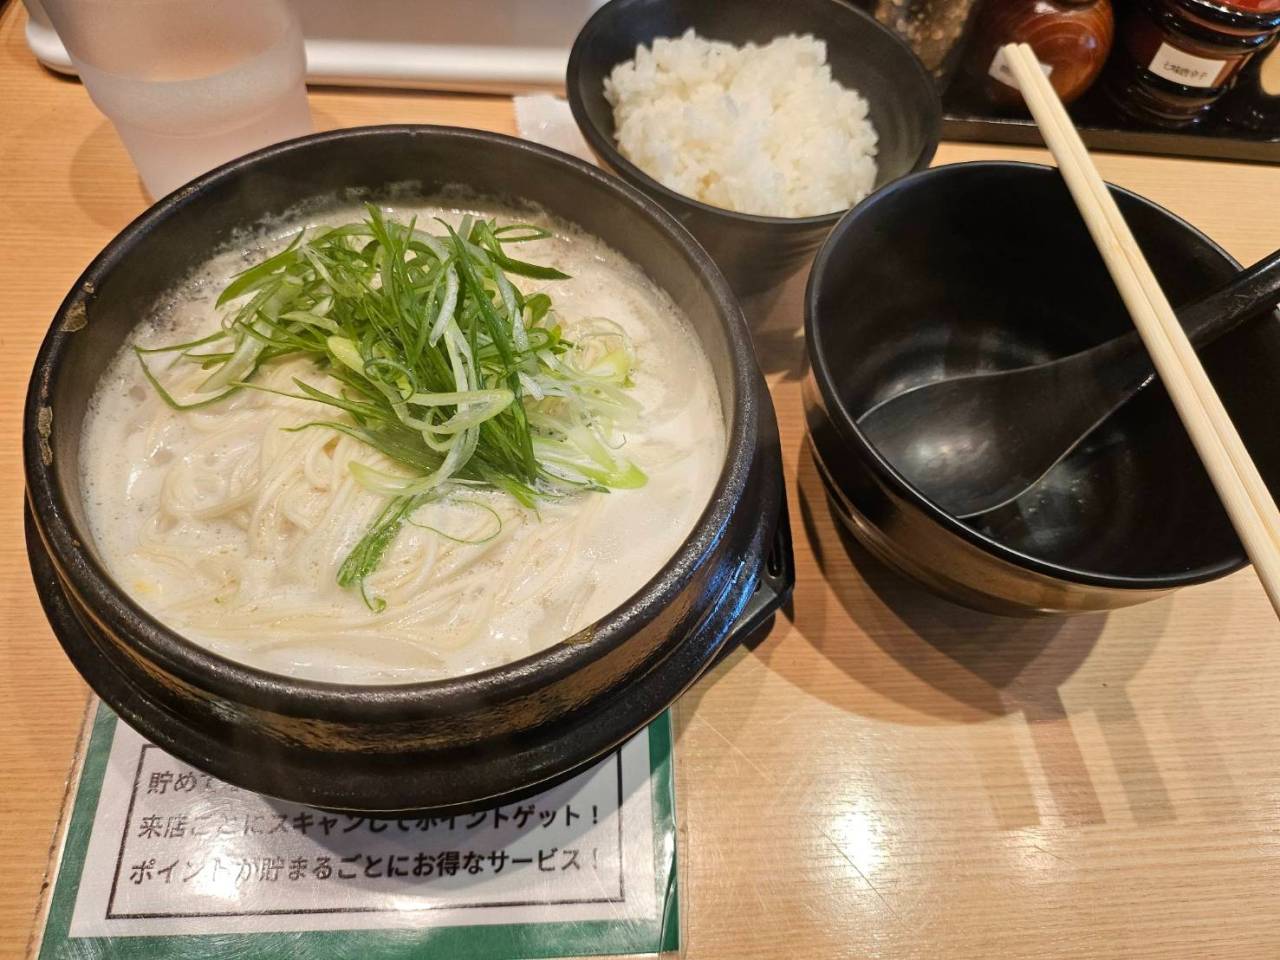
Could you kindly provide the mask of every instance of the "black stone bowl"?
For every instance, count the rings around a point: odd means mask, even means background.
[[[776,286],[803,265],[845,211],[807,217],[785,218],[737,213],[696,201],[664,186],[621,155],[615,144],[612,108],[604,96],[604,80],[618,63],[634,58],[637,44],[650,45],[655,38],[679,36],[692,26],[702,38],[741,43],[764,43],[780,35],[809,33],[825,42],[834,80],[857,90],[869,101],[871,119],[879,135],[877,188],[929,165],[939,141],[941,106],[933,81],[904,40],[870,16],[838,0],[612,0],[599,9],[581,30],[571,50],[565,90],[578,127],[600,161],[656,200],[685,225],[711,254],[739,296],[759,293]]]
[[[1000,613],[1035,614],[1116,608],[1228,574],[1247,562],[1242,549],[1162,386],[1154,383],[1105,422],[1032,490],[1005,508],[961,522],[915,491],[865,439],[854,422],[866,409],[904,389],[943,378],[1039,362],[1080,350],[1129,330],[1133,326],[1059,174],[1052,168],[1020,163],[974,163],[942,167],[906,178],[860,205],[838,224],[815,259],[806,296],[806,329],[809,364],[804,396],[811,444],[833,502],[855,536],[881,559],[957,602]],[[1207,370],[1272,491],[1280,493],[1280,399],[1274,389],[1280,365],[1280,318],[1274,313],[1237,329],[1201,352]],[[1238,264],[1203,233],[1151,202],[1113,186],[1120,207],[1174,306],[1206,294],[1238,271]],[[1051,397],[1037,415],[1054,416]]]
[[[297,802],[360,811],[459,809],[513,797],[569,775],[643,727],[675,699],[738,630],[755,627],[786,594],[792,581],[784,528],[781,553],[765,564],[781,517],[783,488],[775,417],[739,308],[711,259],[673,219],[642,194],[588,164],[536,145],[493,134],[441,127],[403,126],[350,129],[307,137],[259,151],[213,171],[156,204],[121,233],[90,265],[62,304],[37,357],[26,403],[24,444],[30,552],[38,590],[60,642],[85,679],[124,720],[167,751],[238,786]],[[646,271],[688,316],[714,368],[727,426],[728,451],[713,497],[690,536],[656,576],[612,614],[548,650],[498,669],[437,682],[379,686],[341,685],[297,680],[243,666],[189,642],[146,613],[111,579],[89,533],[80,493],[79,443],[87,403],[107,363],[158,298],[245,227],[331,194],[377,198],[405,181],[419,181],[424,197],[458,183],[482,195],[530,201],[602,238]]]

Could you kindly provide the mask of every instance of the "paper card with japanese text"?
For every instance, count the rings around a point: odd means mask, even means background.
[[[663,952],[678,948],[670,724],[666,715],[584,773],[533,798],[473,814],[441,817],[370,818],[322,811],[267,798],[236,788],[167,755],[100,706],[93,721],[38,960],[183,957],[219,958],[346,957],[379,960],[427,956],[497,960]]]

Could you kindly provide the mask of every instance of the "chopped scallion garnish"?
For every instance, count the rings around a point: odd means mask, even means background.
[[[646,481],[638,467],[615,454],[614,432],[635,418],[639,405],[627,394],[635,355],[624,333],[614,325],[572,344],[563,336],[546,293],[522,294],[507,274],[542,280],[567,279],[561,271],[511,257],[504,247],[550,237],[544,229],[521,223],[502,225],[468,216],[439,235],[388,218],[371,204],[366,219],[333,228],[299,231],[285,249],[236,275],[219,296],[217,306],[233,306],[221,330],[206,337],[165,347],[136,350],[145,375],[168,405],[180,409],[208,406],[244,388],[281,392],[253,384],[261,365],[284,357],[308,356],[342,386],[332,394],[296,379],[297,394],[285,395],[329,405],[340,419],[314,421],[292,429],[328,428],[360,440],[408,471],[399,475],[353,463],[352,474],[365,487],[388,497],[387,504],[340,566],[338,584],[359,590],[371,609],[381,610],[386,602],[367,593],[365,582],[419,506],[446,495],[453,486],[501,489],[527,508],[577,491],[637,487]],[[149,368],[143,354],[177,353],[177,362],[196,363],[210,373],[194,396],[178,401]],[[192,349],[217,343],[215,350],[193,354]]]

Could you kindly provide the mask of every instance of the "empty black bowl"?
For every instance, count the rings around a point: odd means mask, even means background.
[[[905,42],[870,16],[837,0],[613,0],[596,12],[579,33],[570,54],[566,84],[568,99],[578,126],[599,160],[659,202],[694,234],[720,266],[737,294],[757,293],[777,285],[805,262],[844,211],[809,217],[784,218],[737,213],[697,201],[664,186],[621,155],[615,144],[612,108],[604,97],[604,81],[616,65],[634,57],[637,45],[650,45],[655,38],[679,36],[692,26],[701,37],[741,44],[751,41],[763,43],[783,34],[810,34],[825,41],[834,80],[857,90],[868,100],[871,119],[879,135],[877,188],[929,165],[939,140],[941,106],[932,80]]]
[[[869,407],[904,389],[942,378],[1033,363],[1074,352],[1131,329],[1131,322],[1057,170],[1027,163],[975,163],[943,167],[906,178],[854,209],[833,231],[814,262],[806,298],[806,329],[810,370],[805,390],[810,440],[834,503],[857,537],[882,559],[958,602],[1004,613],[1059,612],[1119,607],[1232,572],[1246,563],[1242,549],[1162,386],[1153,384],[1109,419],[1032,490],[1006,508],[962,522],[921,496],[864,438],[854,421]],[[1280,365],[1280,318],[1272,314],[1235,330],[1201,352],[1204,363],[1264,476],[1280,491],[1280,401],[1272,388]],[[1234,259],[1195,228],[1151,202],[1113,186],[1119,205],[1175,307],[1208,292],[1239,269]]]
[[[738,629],[748,629],[790,589],[786,538],[772,570],[764,562],[784,507],[775,415],[739,308],[715,265],[679,225],[643,195],[589,164],[528,142],[468,129],[406,126],[342,129],[276,145],[228,163],[162,200],[127,227],[87,268],[56,314],[35,362],[24,418],[29,553],[40,597],[63,648],[92,687],[128,723],[171,754],[239,786],[306,804],[369,811],[458,808],[494,802],[566,776],[642,728],[692,682]],[[80,431],[95,384],[130,333],[162,297],[219,249],[270,217],[295,216],[300,204],[402,196],[410,182],[427,198],[460,184],[481,195],[529,201],[607,241],[671,295],[711,360],[726,423],[727,455],[712,498],[690,535],[658,573],[617,609],[563,642],[511,664],[462,677],[422,683],[352,685],[301,680],[244,666],[188,640],[149,615],[114,581],[93,541],[81,499]]]

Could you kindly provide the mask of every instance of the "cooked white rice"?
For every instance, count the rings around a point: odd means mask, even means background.
[[[868,117],[868,103],[857,93],[832,80],[824,42],[808,35],[779,37],[762,46],[749,43],[743,47],[700,38],[690,29],[681,38],[656,38],[651,49],[638,45],[635,58],[617,65],[605,82],[605,95],[613,107],[617,142],[622,153],[648,174],[675,191],[713,205],[739,212],[786,217],[819,215],[848,208],[870,194],[876,178],[876,132]]]

